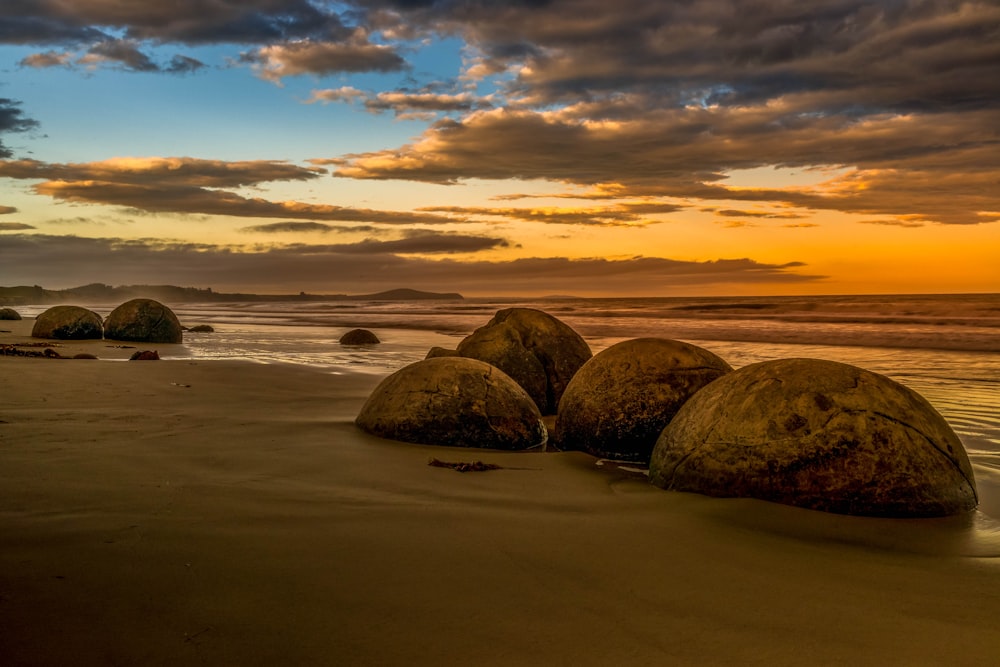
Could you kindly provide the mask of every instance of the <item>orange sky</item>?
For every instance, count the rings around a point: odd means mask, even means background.
[[[254,292],[366,292],[403,286],[478,295],[640,295],[1000,292],[1000,145],[996,121],[1000,99],[1000,11],[994,3],[879,5],[850,1],[753,5],[727,0],[682,2],[464,3],[229,1],[158,5],[82,0],[72,3],[27,3],[0,10],[0,285],[38,284],[57,289],[88,283],[167,283]]]

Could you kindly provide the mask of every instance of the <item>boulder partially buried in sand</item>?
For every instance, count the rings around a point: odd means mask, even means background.
[[[461,341],[457,348],[458,356],[481,360],[499,368],[511,377],[529,394],[543,414],[555,414],[562,394],[575,373],[592,355],[589,345],[571,327],[543,311],[525,308],[513,308],[498,311],[489,322]]]
[[[560,402],[555,431],[555,445],[561,449],[580,449],[599,457],[647,463],[659,435],[685,402],[697,391],[714,380],[732,371],[732,367],[712,352],[691,344],[662,338],[639,338],[618,343],[600,352],[582,366],[570,382]]]
[[[22,318],[20,314],[16,310],[6,307],[2,307],[4,308],[0,308],[0,320],[21,320]]]
[[[114,340],[159,343],[182,343],[183,333],[182,328],[175,314],[166,306],[156,300],[139,298],[128,301],[115,308],[108,316],[105,322],[105,337]]]
[[[103,335],[102,321],[100,316],[95,312],[79,306],[62,305],[52,307],[38,315],[32,329],[32,337],[41,338],[70,340],[101,339]]]
[[[357,426],[370,433],[387,438],[422,444],[514,450],[523,450],[543,444],[546,439],[546,431],[537,408],[529,396],[509,377],[497,368],[476,360],[456,357],[423,360],[406,366],[381,382],[370,396],[356,419]]]
[[[350,331],[342,335],[338,342],[342,345],[371,345],[380,343],[379,338],[372,332],[366,329],[357,328]]]
[[[836,513],[890,517],[931,517],[961,513],[977,507],[977,497],[972,467],[959,438],[935,409],[915,392],[883,376],[850,365],[812,359],[787,359],[750,365],[718,379],[693,396],[666,427],[655,445],[650,465],[651,483],[664,488],[723,497],[748,497]]]

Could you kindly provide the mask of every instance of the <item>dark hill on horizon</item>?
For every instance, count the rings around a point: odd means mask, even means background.
[[[181,287],[170,285],[138,285],[112,286],[99,283],[61,290],[49,290],[37,285],[29,286],[0,287],[0,305],[51,304],[64,303],[72,301],[102,303],[118,302],[136,298],[150,298],[169,303],[218,302],[231,301],[330,301],[334,300],[367,301],[448,300],[463,300],[463,295],[456,293],[438,293],[402,288],[361,295],[333,294],[310,294],[303,292],[296,294],[264,295],[245,293],[230,293],[216,292],[209,288]]]

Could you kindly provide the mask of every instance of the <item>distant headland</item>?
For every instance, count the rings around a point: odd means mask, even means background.
[[[61,290],[52,290],[37,286],[0,287],[0,305],[48,304],[63,303],[70,301],[99,303],[104,302],[118,302],[134,298],[151,298],[170,303],[249,301],[329,301],[333,300],[364,301],[449,300],[463,300],[463,295],[456,293],[438,293],[402,288],[368,294],[355,295],[339,294],[310,294],[302,291],[297,294],[264,295],[245,293],[227,293],[214,291],[210,288],[181,287],[170,285],[137,285],[115,286],[97,283]]]

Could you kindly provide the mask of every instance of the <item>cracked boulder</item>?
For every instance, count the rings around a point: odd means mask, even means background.
[[[939,413],[919,394],[881,375],[841,363],[811,359],[786,359],[749,365],[714,381],[692,397],[664,430],[654,448],[650,464],[650,481],[659,487],[720,497],[748,497],[836,513],[883,517],[928,517],[958,514],[976,508],[977,494],[972,468],[961,441]]]
[[[461,341],[457,348],[458,356],[480,360],[499,368],[516,381],[535,402],[542,414],[555,414],[561,397],[573,375],[592,355],[590,348],[577,332],[558,319],[542,311],[528,308],[512,308],[498,311],[490,321]]]
[[[371,394],[356,419],[356,425],[367,432],[381,437],[420,444],[512,450],[523,450],[544,444],[547,434],[537,407],[524,390],[502,371],[484,362],[460,357],[430,358],[408,365],[384,379]]]
[[[38,338],[72,340],[99,339],[103,337],[102,319],[97,313],[82,307],[67,305],[53,306],[38,315],[33,326],[31,336]]]
[[[558,448],[583,450],[602,458],[647,463],[659,435],[685,402],[698,390],[733,370],[730,365],[712,352],[691,344],[662,338],[639,338],[618,343],[600,352],[582,366],[569,383],[560,401],[555,432],[555,443]]]
[[[176,316],[169,308],[157,301],[150,299],[139,298],[128,301],[115,308],[108,316],[104,325],[104,334],[106,338],[113,340],[158,343],[181,343],[183,335],[182,328]]]

